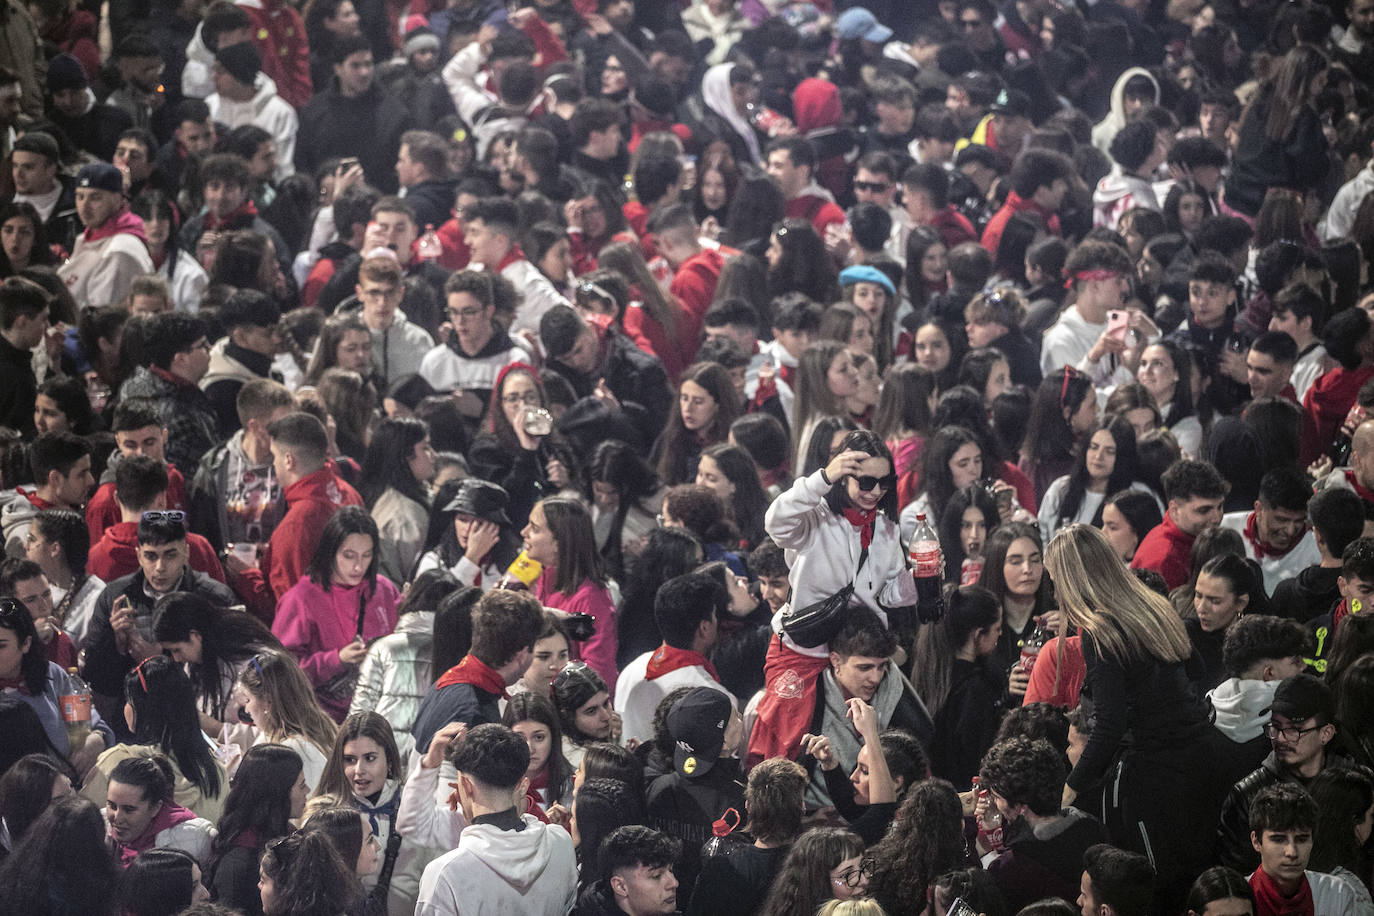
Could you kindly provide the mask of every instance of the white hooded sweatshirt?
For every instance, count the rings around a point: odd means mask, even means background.
[[[1224,681],[1206,694],[1215,713],[1214,726],[1235,743],[1243,743],[1253,740],[1263,733],[1264,728],[1270,720],[1270,710],[1279,680],[1265,681],[1232,677]]]
[[[428,864],[421,879],[415,916],[510,916],[565,916],[574,905],[578,877],[574,850],[570,835],[561,827],[545,825],[529,814],[522,815],[523,830],[505,830],[491,823],[475,823],[464,828],[458,847]]]
[[[223,97],[216,91],[205,99],[214,120],[231,128],[251,124],[264,130],[274,138],[276,149],[276,165],[274,179],[280,181],[294,173],[294,152],[299,125],[298,117],[293,107],[278,95],[275,81],[260,71],[254,81],[254,96],[248,101],[234,101]]]

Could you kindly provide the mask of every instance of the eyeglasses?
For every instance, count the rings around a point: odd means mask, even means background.
[[[876,487],[880,487],[885,491],[890,490],[895,486],[896,480],[895,474],[890,474],[883,477],[878,477],[867,475],[856,476],[853,478],[858,488],[862,491],[866,492],[871,491]]]
[[[501,399],[503,404],[511,406],[516,406],[522,404],[533,405],[537,405],[541,402],[538,391],[530,391],[522,394],[509,394],[503,395]]]
[[[851,888],[856,888],[872,876],[872,863],[865,862],[855,868],[849,869],[836,878],[832,878],[832,882],[837,886],[841,885]]]
[[[590,667],[583,661],[571,661],[554,677],[553,684],[556,688],[565,685],[575,677],[585,677]]]
[[[1069,384],[1070,380],[1080,378],[1081,374],[1075,367],[1066,365],[1063,370],[1063,377],[1059,399],[1059,405],[1062,410],[1066,405],[1066,400],[1069,388]]]
[[[1270,722],[1264,726],[1264,731],[1267,737],[1271,739],[1280,735],[1288,744],[1296,744],[1308,733],[1320,730],[1323,726],[1319,725],[1304,729],[1295,726],[1279,727]]]
[[[448,315],[456,321],[470,320],[481,317],[485,313],[485,308],[474,307],[459,309],[446,309]]]
[[[892,187],[890,184],[882,182],[868,182],[855,180],[853,183],[854,190],[864,192],[879,193],[883,193],[887,191]]]

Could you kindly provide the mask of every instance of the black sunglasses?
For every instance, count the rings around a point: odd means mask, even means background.
[[[894,486],[896,482],[896,478],[895,474],[890,474],[883,477],[877,477],[869,475],[862,475],[854,477],[856,484],[861,491],[870,491],[879,486],[885,490],[891,490]]]

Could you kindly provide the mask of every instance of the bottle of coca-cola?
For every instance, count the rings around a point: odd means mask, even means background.
[[[942,619],[945,609],[941,578],[942,555],[937,535],[924,514],[918,514],[917,525],[910,544],[909,555],[918,595],[917,616],[921,623],[933,623]]]
[[[1041,649],[1053,635],[1046,627],[1044,616],[1036,616],[1035,621],[1035,626],[1030,634],[1021,642],[1020,661],[1021,670],[1029,674]]]
[[[973,776],[972,787],[976,801],[975,812],[978,844],[980,848],[989,852],[1000,852],[1003,847],[1003,832],[1002,817],[991,797],[990,791],[981,787],[979,776]]]
[[[436,261],[442,256],[443,250],[442,242],[437,235],[432,224],[427,224],[425,231],[419,239],[416,252],[419,259],[425,261]]]

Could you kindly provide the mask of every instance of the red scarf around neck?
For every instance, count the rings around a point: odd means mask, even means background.
[[[879,511],[876,507],[867,513],[851,507],[843,510],[844,517],[856,528],[860,530],[861,547],[866,548],[871,544],[874,528],[874,524]]]
[[[1261,539],[1258,532],[1256,513],[1252,511],[1247,518],[1244,530],[1244,537],[1251,545],[1254,551],[1256,560],[1262,561],[1267,558],[1281,558],[1293,550],[1306,534],[1307,529],[1305,524],[1303,531],[1287,549],[1279,550]]]
[[[652,654],[647,664],[645,676],[646,680],[653,680],[678,669],[695,666],[703,667],[715,680],[719,681],[717,673],[711,662],[704,656],[691,650],[678,648],[664,643]]]
[[[1256,916],[1315,916],[1314,900],[1310,884],[1305,876],[1297,893],[1291,897],[1284,895],[1268,874],[1261,868],[1256,869],[1248,881],[1255,895],[1257,905]]]
[[[227,228],[232,228],[232,224],[237,220],[246,216],[251,223],[252,218],[257,216],[258,212],[253,201],[249,199],[222,218],[218,218],[212,213],[206,213],[203,226],[205,231],[216,231]]]
[[[1360,484],[1356,478],[1353,470],[1345,470],[1345,479],[1352,489],[1366,502],[1374,502],[1374,491]]]
[[[459,664],[445,672],[435,685],[437,689],[458,684],[468,684],[495,695],[508,699],[507,688],[504,680],[496,671],[474,656],[469,654],[462,659]]]

